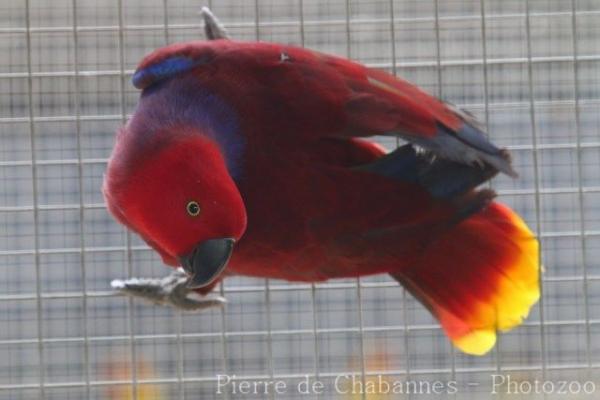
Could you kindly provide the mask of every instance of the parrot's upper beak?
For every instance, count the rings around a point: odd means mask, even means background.
[[[190,276],[188,287],[193,288],[199,288],[207,286],[213,282],[225,268],[231,256],[235,242],[234,238],[220,238],[218,239],[211,239],[200,243],[187,255],[180,257],[180,262],[183,268]]]

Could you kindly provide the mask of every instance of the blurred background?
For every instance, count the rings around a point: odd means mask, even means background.
[[[600,1],[594,0],[235,0],[7,0],[0,4],[0,399],[219,399],[264,398],[341,399],[434,398],[489,399],[492,373],[510,374],[513,380],[593,381],[600,390]],[[190,315],[113,294],[108,283],[114,278],[164,276],[169,272],[153,251],[127,232],[106,213],[100,187],[115,131],[133,110],[139,93],[130,83],[132,70],[145,54],[167,43],[203,38],[199,9],[209,5],[236,39],[285,42],[340,55],[395,73],[474,113],[485,123],[494,142],[511,149],[520,178],[516,181],[502,176],[492,182],[502,201],[514,207],[541,236],[544,263],[543,298],[522,327],[501,336],[497,347],[486,357],[471,357],[455,352],[427,311],[388,277],[333,281],[315,286],[244,278],[229,279],[218,290],[229,300],[227,307]],[[355,374],[360,382],[382,377],[388,381],[457,381],[458,393],[449,395],[343,395],[335,392],[333,382],[339,374]],[[217,394],[217,374],[235,375],[242,380],[285,380],[291,388],[307,376],[325,383],[325,395],[304,395],[292,390],[281,396]],[[380,142],[392,149],[398,144],[388,139]],[[574,395],[559,398],[594,398]]]

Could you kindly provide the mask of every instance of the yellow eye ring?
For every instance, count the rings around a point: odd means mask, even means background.
[[[186,206],[186,210],[189,216],[195,217],[199,215],[201,211],[201,209],[197,201],[189,201]]]

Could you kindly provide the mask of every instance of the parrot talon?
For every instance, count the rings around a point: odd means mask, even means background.
[[[225,27],[212,12],[208,7],[203,7],[201,10],[201,14],[204,20],[204,28],[206,37],[208,40],[229,39],[229,36]]]
[[[219,296],[209,297],[203,297],[188,287],[189,278],[185,272],[181,269],[177,269],[169,275],[163,278],[132,278],[125,280],[116,279],[111,282],[111,286],[119,292],[135,298],[139,298],[146,301],[161,305],[170,306],[176,309],[184,311],[197,311],[213,307],[222,307],[227,302],[224,298]]]

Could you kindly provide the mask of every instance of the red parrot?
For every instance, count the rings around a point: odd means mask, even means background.
[[[119,132],[105,177],[103,190],[110,212],[157,251],[167,265],[183,267],[190,277],[190,286],[205,295],[225,276],[238,275],[309,282],[387,273],[397,280],[431,311],[456,347],[469,354],[484,354],[494,346],[497,331],[506,331],[520,324],[539,297],[539,252],[536,238],[516,213],[493,200],[493,191],[476,188],[500,171],[515,177],[508,153],[489,142],[472,116],[391,75],[342,58],[281,44],[216,40],[174,44],[153,52],[142,61],[133,77],[133,85],[143,91],[133,116]],[[411,142],[388,154],[376,144],[364,138],[376,135],[394,136]]]

